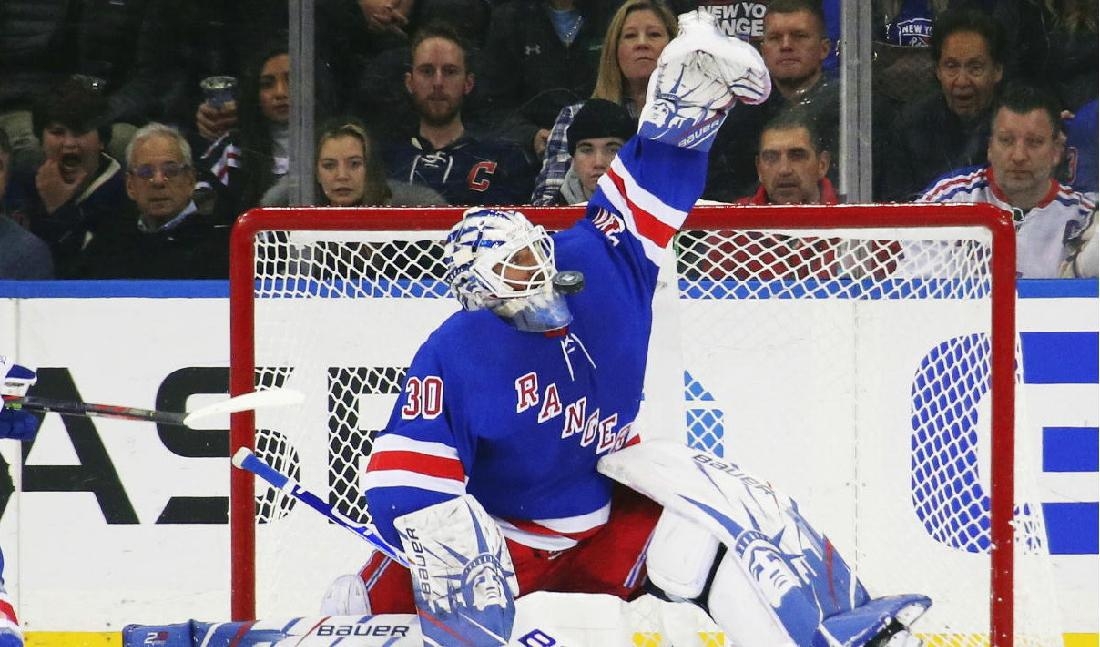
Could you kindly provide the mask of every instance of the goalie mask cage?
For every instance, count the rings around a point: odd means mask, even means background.
[[[643,413],[638,421],[643,434],[677,438],[730,459],[797,500],[804,515],[834,543],[874,596],[917,591],[933,598],[933,607],[913,628],[930,645],[1060,645],[1040,507],[1029,498],[1038,467],[1029,434],[1016,434],[1015,235],[1010,217],[988,205],[786,206],[782,207],[698,206],[691,214],[659,279]],[[307,393],[304,405],[232,415],[231,450],[247,446],[350,517],[366,522],[359,481],[375,434],[384,427],[406,368],[421,341],[458,306],[442,284],[441,242],[461,208],[257,209],[241,217],[233,232],[231,282],[231,392],[235,395],[272,385]],[[312,614],[333,577],[359,570],[371,546],[240,470],[231,470],[232,616],[237,620]],[[580,208],[526,208],[523,213],[552,230],[567,227],[584,214]]]

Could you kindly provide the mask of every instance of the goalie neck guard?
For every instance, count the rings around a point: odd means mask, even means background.
[[[519,211],[471,207],[451,230],[446,240],[444,262],[447,268],[445,279],[451,291],[466,311],[488,308],[521,331],[542,332],[563,328],[573,319],[563,297],[555,291],[552,279],[555,275],[554,243],[543,227],[534,225]]]

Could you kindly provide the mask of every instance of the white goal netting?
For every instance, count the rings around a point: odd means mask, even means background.
[[[805,515],[833,541],[874,595],[917,591],[933,597],[934,607],[915,627],[932,645],[1060,645],[1040,509],[1029,501],[1035,470],[1033,440],[1014,434],[1014,265],[1011,224],[986,207],[909,205],[765,208],[707,207],[696,209],[661,274],[641,427],[643,435],[676,438],[734,461],[798,500]],[[352,518],[368,521],[359,483],[373,437],[384,425],[399,392],[405,368],[422,340],[457,307],[441,281],[441,239],[462,210],[304,209],[250,212],[235,233],[232,287],[234,391],[270,386],[292,387],[310,396],[301,407],[267,410],[234,419],[233,444],[248,446]],[[239,473],[233,475],[234,617],[293,615],[318,599],[334,576],[358,569],[370,546],[293,501]],[[530,209],[530,216],[554,229],[567,226],[582,214],[578,209]]]

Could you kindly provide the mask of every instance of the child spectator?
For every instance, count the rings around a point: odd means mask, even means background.
[[[561,205],[587,202],[594,192],[598,181],[608,169],[611,163],[624,143],[633,136],[636,130],[636,120],[619,104],[602,99],[594,98],[584,103],[568,127],[567,134],[568,151],[571,156],[571,166],[558,193],[555,203]]]
[[[101,91],[78,79],[67,79],[38,99],[33,111],[33,128],[41,143],[46,158],[37,169],[14,177],[5,198],[9,211],[18,221],[27,223],[31,231],[50,246],[57,276],[66,276],[76,258],[106,220],[113,217],[124,203],[122,170],[119,162],[104,152],[112,131],[108,119],[108,102]]]
[[[22,172],[37,167],[42,158],[40,143],[33,136],[31,110],[37,97],[53,89],[59,79],[78,74],[106,94],[108,103],[105,122],[114,125],[107,152],[118,159],[136,126],[161,114],[166,87],[176,79],[174,73],[178,60],[164,42],[174,26],[170,0],[15,0],[4,3],[0,18],[0,97],[0,125],[7,130],[13,144],[16,170]]]

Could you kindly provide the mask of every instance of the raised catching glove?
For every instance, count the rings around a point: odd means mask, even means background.
[[[639,136],[680,147],[708,151],[728,111],[739,101],[750,104],[762,103],[771,92],[770,76],[760,54],[751,46],[737,38],[724,36],[718,29],[714,17],[708,12],[698,10],[679,15],[679,34],[665,48],[649,81],[647,100],[640,117]]]

